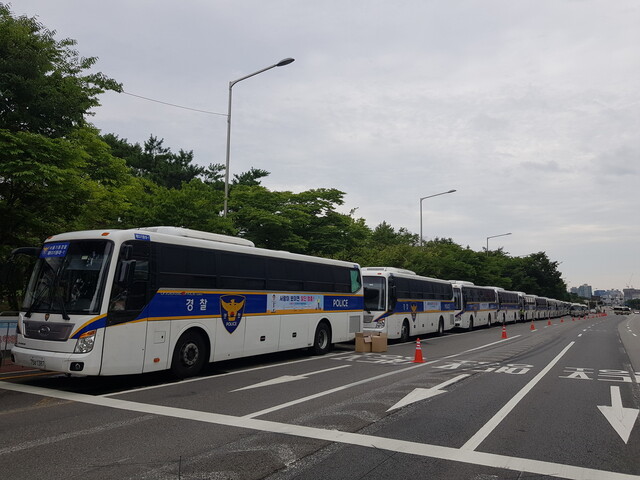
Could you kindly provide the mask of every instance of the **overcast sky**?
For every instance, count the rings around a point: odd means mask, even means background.
[[[485,249],[489,235],[513,234],[488,240],[490,249],[502,248],[515,257],[544,250],[559,266],[569,287],[587,283],[598,289],[640,287],[640,4],[637,0],[383,0],[199,0],[55,0],[13,0],[13,14],[37,15],[46,27],[77,41],[80,55],[99,57],[96,69],[121,82],[128,93],[219,114],[214,115],[166,106],[123,94],[105,93],[92,121],[101,130],[141,144],[153,133],[174,151],[193,150],[198,164],[225,163],[228,83],[291,56],[295,62],[243,81],[233,87],[231,175],[256,167],[272,172],[263,183],[270,189],[299,191],[332,186],[346,192],[344,213],[354,210],[372,228],[382,222],[420,233],[420,198],[455,188],[456,193],[423,200],[423,237],[446,237],[475,250]]]

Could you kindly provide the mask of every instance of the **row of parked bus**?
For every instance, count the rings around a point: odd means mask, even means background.
[[[245,239],[175,227],[160,226],[126,230],[100,230],[63,233],[47,238],[41,246],[17,248],[13,253],[35,256],[36,260],[18,320],[12,356],[16,364],[40,369],[85,375],[115,375],[141,373],[170,369],[180,378],[197,374],[206,363],[305,347],[318,354],[326,353],[333,343],[353,341],[357,332],[365,330],[385,331],[390,338],[407,339],[411,336],[444,331],[456,327],[469,329],[494,323],[547,318],[568,314],[572,307],[567,303],[462,281],[445,281],[421,277],[409,271],[387,268],[362,268],[354,263],[258,248]]]
[[[443,332],[456,328],[471,330],[476,327],[513,322],[555,318],[567,315],[582,316],[587,314],[587,306],[489,286],[479,286],[467,281],[448,281],[419,276],[412,271],[390,267],[363,267],[364,298],[363,331],[387,333],[389,339],[407,340],[412,336]]]

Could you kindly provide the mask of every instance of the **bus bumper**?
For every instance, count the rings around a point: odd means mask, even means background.
[[[46,352],[14,346],[11,351],[12,358],[14,363],[21,366],[31,368],[48,371],[52,371],[71,374],[86,375],[98,375],[100,371],[100,366],[99,362],[95,362],[95,355]]]

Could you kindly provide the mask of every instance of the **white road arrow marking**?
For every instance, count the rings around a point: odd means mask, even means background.
[[[470,374],[462,374],[447,381],[428,389],[422,388],[416,388],[401,400],[386,411],[389,411],[400,408],[405,406],[446,392],[443,388],[455,383],[464,378],[470,376]]]
[[[597,406],[608,421],[626,444],[627,443],[636,420],[640,411],[637,409],[623,407],[621,398],[620,389],[618,386],[611,386],[612,406]]]
[[[232,391],[233,392],[257,388],[285,383],[300,380],[307,379],[309,376],[321,373],[327,372],[344,368],[350,367],[352,365],[344,365],[318,371],[306,373],[303,375],[286,375],[262,382],[252,385],[240,388]]]

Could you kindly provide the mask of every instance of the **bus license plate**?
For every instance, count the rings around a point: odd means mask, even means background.
[[[34,368],[42,369],[46,369],[46,365],[44,357],[36,356],[31,356],[30,359],[30,365]]]

